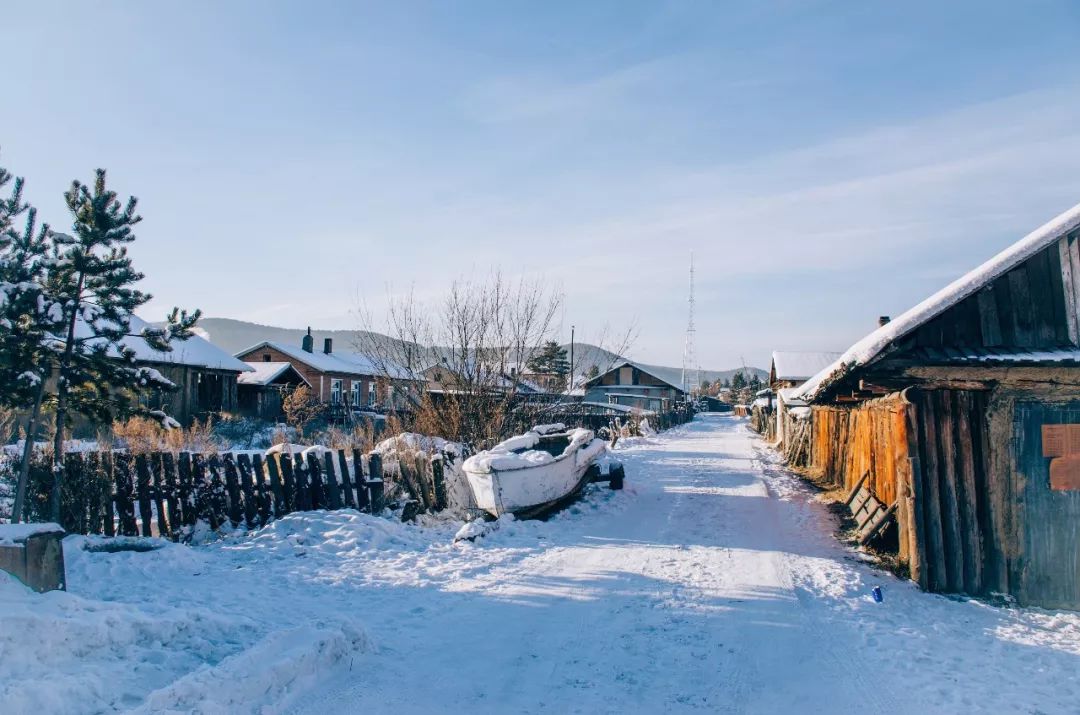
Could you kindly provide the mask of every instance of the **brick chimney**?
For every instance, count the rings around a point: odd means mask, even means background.
[[[890,316],[880,316],[878,319],[878,326],[884,326],[890,322]]]
[[[303,337],[302,344],[302,348],[305,352],[312,353],[313,351],[313,338],[311,334],[311,329],[309,326],[307,329],[307,334]]]
[[[328,355],[332,353],[332,338],[324,338],[324,353]]]

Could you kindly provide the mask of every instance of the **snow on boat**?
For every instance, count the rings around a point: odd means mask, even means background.
[[[522,518],[538,516],[557,507],[576,496],[588,481],[587,469],[606,449],[605,442],[586,429],[567,430],[563,424],[537,426],[523,435],[511,438],[466,460],[463,466],[477,506],[495,517],[510,513]]]

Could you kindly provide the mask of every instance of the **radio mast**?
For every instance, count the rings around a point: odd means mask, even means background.
[[[690,259],[689,283],[688,316],[682,370],[682,386],[688,397],[692,390],[700,387],[700,366],[697,361],[695,349],[695,327],[694,264],[693,253],[691,250]]]

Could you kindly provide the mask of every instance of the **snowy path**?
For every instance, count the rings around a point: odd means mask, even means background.
[[[927,595],[852,560],[852,554],[834,541],[826,513],[795,480],[767,467],[742,421],[718,416],[704,419],[623,453],[631,488],[584,518],[563,520],[468,548],[479,554],[518,546],[522,551],[473,574],[456,574],[436,590],[403,596],[401,607],[378,613],[370,631],[382,647],[359,662],[359,672],[346,685],[330,686],[299,712],[534,712],[846,712],[1067,711],[1079,709],[1080,622],[1073,616],[1034,618],[1016,624],[1008,612]],[[1025,645],[1040,636],[1034,620],[1066,642]],[[886,588],[886,603],[874,604],[868,590],[878,582]]]
[[[1067,713],[1080,711],[1080,614],[997,608],[923,593],[865,564],[832,537],[832,520],[801,483],[777,468],[741,419],[705,415],[694,423],[618,451],[628,468],[625,492],[595,488],[586,499],[547,522],[514,522],[475,544],[451,545],[456,524],[417,527],[348,512],[293,514],[257,532],[194,549],[170,544],[152,553],[88,554],[75,539],[65,542],[72,593],[47,596],[48,608],[30,607],[32,596],[0,580],[0,712],[102,712],[135,708],[147,712],[443,713],[868,712],[927,713],[980,712]],[[883,585],[886,602],[874,604],[869,591]]]

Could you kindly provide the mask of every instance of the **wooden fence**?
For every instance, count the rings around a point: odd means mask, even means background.
[[[376,513],[385,506],[381,455],[353,450],[351,461],[344,450],[317,453],[313,451],[306,455],[216,454],[158,452],[132,455],[124,452],[71,453],[66,456],[62,524],[68,531],[86,534],[159,536],[176,539],[189,532],[198,521],[205,521],[212,530],[226,525],[256,528],[294,511],[349,508]],[[425,508],[438,505],[440,488],[445,506],[442,461],[426,459],[430,469],[402,469],[403,474],[426,474],[431,490],[421,488],[419,498]],[[424,481],[413,476],[416,485]]]

